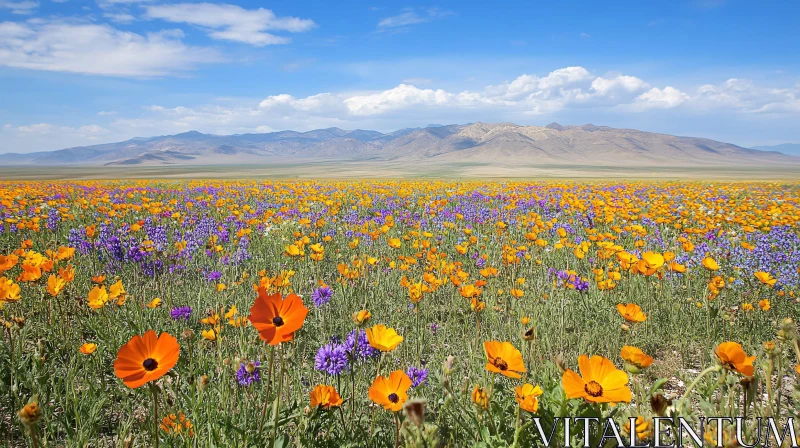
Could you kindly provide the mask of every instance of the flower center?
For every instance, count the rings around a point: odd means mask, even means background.
[[[284,325],[284,322],[282,318],[283,317],[277,316],[275,317],[274,317],[272,321],[275,326],[278,327]]]
[[[399,400],[399,398],[397,394],[395,393],[391,393],[388,397],[389,401],[393,403],[397,403]]]
[[[723,367],[724,367],[729,370],[734,371],[736,370],[736,367],[734,363],[730,361],[725,361],[727,362],[723,362]]]
[[[595,381],[591,381],[585,385],[585,390],[590,396],[595,397],[600,397],[603,393],[603,389],[601,385]]]
[[[158,367],[158,361],[152,358],[147,358],[143,363],[143,367],[148,371],[152,371],[157,369]]]
[[[501,358],[497,357],[493,360],[492,364],[496,367],[502,371],[504,371],[508,369],[508,363]]]

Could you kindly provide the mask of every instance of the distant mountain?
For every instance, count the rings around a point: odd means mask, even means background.
[[[263,164],[342,160],[389,161],[445,165],[459,163],[507,166],[540,165],[645,166],[785,166],[800,165],[800,157],[792,157],[779,152],[750,149],[702,138],[683,137],[587,124],[582,126],[564,126],[554,123],[544,126],[521,126],[510,123],[487,124],[481,122],[463,125],[431,125],[424,128],[410,128],[388,133],[366,130],[321,129],[304,132],[284,131],[269,133],[220,136],[193,131],[175,135],[132,139],[122,142],[24,154],[0,154],[0,159],[5,165],[94,166],[210,165],[223,164]]]
[[[756,146],[752,148],[755,149],[765,151],[776,151],[784,154],[796,156],[800,156],[800,143],[786,143],[782,144],[767,146]]]

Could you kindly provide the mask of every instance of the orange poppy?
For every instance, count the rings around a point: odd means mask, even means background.
[[[295,332],[301,328],[309,311],[304,305],[301,298],[292,292],[284,298],[279,292],[268,296],[265,287],[259,287],[257,299],[251,309],[251,314],[247,317],[258,332],[261,339],[272,345],[276,345],[282,342],[287,342],[292,340]]]
[[[390,374],[388,378],[379,375],[373,382],[369,389],[368,396],[374,402],[384,407],[384,409],[396,412],[401,410],[405,402],[408,398],[407,392],[412,383],[411,380],[403,370],[396,370]]]
[[[396,331],[392,328],[387,328],[385,325],[379,324],[365,330],[369,344],[374,348],[383,352],[388,352],[393,350],[404,340],[403,336],[398,335]]]
[[[645,321],[647,317],[639,305],[630,303],[625,305],[621,304],[617,304],[616,309],[622,317],[626,320],[630,322],[637,323]]]
[[[325,409],[329,409],[333,407],[339,407],[344,402],[333,386],[323,385],[317,385],[310,393],[310,406],[315,407],[319,406]]]
[[[486,370],[495,373],[499,373],[510,378],[522,378],[519,373],[523,373],[527,371],[523,361],[522,354],[510,342],[490,341],[484,341],[484,347],[487,358]]]
[[[79,349],[80,352],[86,355],[87,355],[91,354],[95,352],[97,348],[97,345],[93,343],[84,343]]]
[[[581,355],[578,360],[580,375],[570,369],[565,370],[562,379],[562,385],[568,398],[582,398],[590,402],[599,403],[609,403],[630,402],[633,394],[628,386],[628,375],[624,371],[617,369],[611,361],[601,356],[594,356],[590,358],[586,355]]]
[[[654,362],[653,358],[643,352],[643,351],[636,347],[627,345],[622,347],[620,354],[624,361],[634,367],[639,369],[648,367]]]
[[[650,426],[649,421],[640,415],[641,416],[637,416],[634,422],[634,431],[636,432],[636,436],[638,440],[643,441],[649,440],[652,434]],[[631,435],[631,424],[630,419],[624,426],[624,430],[627,434]]]
[[[777,279],[776,279],[769,273],[761,271],[753,273],[754,275],[762,284],[772,287],[777,283]]]
[[[719,264],[711,257],[707,256],[701,262],[702,266],[711,271],[715,271],[719,270]]]
[[[135,335],[124,345],[119,350],[114,365],[115,373],[118,378],[122,379],[125,385],[130,388],[137,388],[151,381],[156,381],[174,367],[178,360],[180,353],[180,347],[175,337],[165,332],[157,337],[154,330],[148,330],[143,336]]]
[[[51,296],[56,297],[63,290],[66,285],[66,281],[58,275],[50,275],[48,279],[47,286],[47,291]]]
[[[533,413],[537,413],[539,406],[538,397],[542,395],[543,391],[540,386],[534,386],[527,383],[523,385],[515,388],[515,398],[517,402],[523,410]]]
[[[489,403],[488,395],[482,387],[476,385],[472,393],[471,399],[474,404],[480,408],[484,409],[488,409]]]
[[[353,313],[353,318],[354,322],[360,326],[361,325],[365,323],[371,318],[371,314],[368,310],[364,309]]]
[[[716,347],[715,354],[719,360],[722,366],[731,371],[737,372],[748,377],[754,376],[754,368],[753,363],[757,356],[752,356],[748,357],[740,344],[735,342],[723,342]]]

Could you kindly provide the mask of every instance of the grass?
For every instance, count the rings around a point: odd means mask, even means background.
[[[438,181],[192,181],[176,179],[157,181],[0,182],[0,290],[3,342],[0,346],[0,443],[11,446],[167,446],[529,446],[539,439],[531,419],[565,416],[656,417],[667,412],[651,404],[651,398],[672,400],[670,414],[695,420],[702,415],[789,416],[799,412],[797,328],[789,319],[798,315],[800,187],[793,183],[594,182]],[[177,336],[181,357],[168,374],[141,388],[128,389],[114,372],[117,351],[133,337],[151,329]],[[566,396],[563,369],[577,370],[580,355],[601,355],[626,373],[633,400],[615,407]],[[299,294],[309,313],[291,341],[270,347],[247,322],[260,284],[264,294]],[[347,357],[348,370],[333,376],[314,365],[321,346],[342,343],[350,332],[385,324],[405,338],[394,350],[364,359]],[[409,400],[425,400],[425,424],[416,425],[413,411],[389,412],[367,396],[376,376],[412,367],[427,369],[427,382],[407,391]],[[526,370],[519,380],[488,372],[484,341],[510,342],[520,353]],[[756,357],[753,379],[743,381],[742,366],[724,363],[714,348],[731,340]],[[344,401],[339,408],[310,408],[309,393],[319,384],[333,386]],[[542,387],[535,413],[520,409],[514,390],[526,383]],[[622,346],[636,346],[656,361],[642,370],[621,357]],[[625,320],[616,305],[636,303],[647,316],[641,323]],[[93,289],[116,290],[121,282],[125,293],[89,307]],[[329,303],[316,307],[311,295],[324,283],[334,291]],[[247,386],[238,381],[255,360],[260,379]],[[172,309],[183,305],[193,309],[188,320],[171,318]],[[50,276],[67,279],[63,290],[48,292]],[[366,308],[372,316],[360,326],[352,314]],[[476,388],[488,394],[487,408],[475,404]],[[776,279],[772,286],[756,279],[755,272],[767,272]],[[42,415],[29,409],[20,419],[16,412],[35,401]],[[98,345],[88,356],[79,350],[87,342]],[[720,264],[717,271],[703,266],[708,257]],[[167,174],[142,168],[141,176]],[[153,431],[154,412],[163,428]],[[692,391],[685,390],[705,370]],[[74,170],[59,175],[80,177]],[[20,285],[16,300],[11,285]]]

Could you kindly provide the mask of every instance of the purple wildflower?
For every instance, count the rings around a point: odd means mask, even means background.
[[[317,307],[321,307],[328,303],[331,298],[333,293],[332,289],[328,286],[323,286],[316,289],[312,294],[312,299]]]
[[[412,366],[407,369],[406,373],[412,381],[411,386],[415,388],[421,385],[428,385],[428,369],[424,368],[419,368]]]
[[[253,384],[261,381],[261,377],[260,372],[258,368],[260,365],[260,361],[253,361],[255,362],[241,363],[240,362],[240,366],[236,374],[238,383],[242,386],[249,386]]]
[[[347,351],[343,345],[329,343],[320,348],[315,357],[315,369],[326,373],[329,375],[336,376],[349,369]]]
[[[379,352],[369,344],[369,342],[366,336],[366,331],[355,329],[349,333],[345,339],[344,346],[348,353],[354,358],[359,358],[362,360],[372,357],[377,356]],[[358,332],[358,335],[356,339],[356,332]],[[355,347],[355,353],[352,352]]]
[[[193,309],[189,306],[179,306],[181,307],[176,307],[171,310],[170,315],[173,320],[178,320],[183,319],[184,321],[188,321],[190,317]]]

